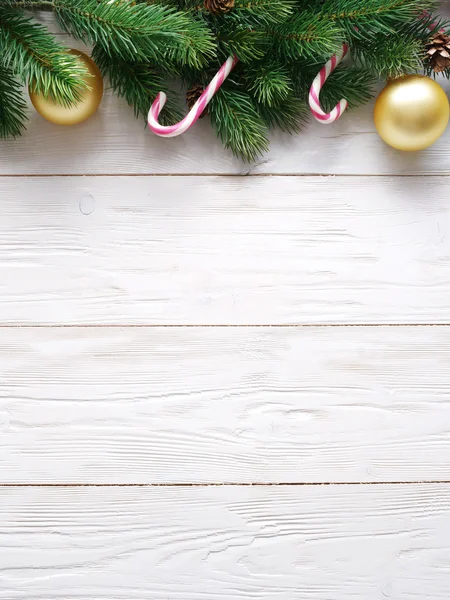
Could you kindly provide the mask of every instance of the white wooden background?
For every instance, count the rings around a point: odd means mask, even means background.
[[[374,130],[370,106],[353,113],[331,128],[312,124],[298,137],[274,135],[271,152],[256,164],[247,166],[227,155],[204,122],[183,137],[168,141],[152,137],[126,106],[108,93],[98,114],[86,124],[69,130],[52,126],[30,111],[29,130],[20,141],[0,144],[0,599],[25,600],[360,600],[449,600],[450,584],[450,130],[432,149],[417,155],[400,154],[384,146]]]

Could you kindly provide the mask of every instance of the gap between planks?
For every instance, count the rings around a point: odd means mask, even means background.
[[[258,482],[207,482],[203,483],[199,482],[195,483],[178,482],[166,483],[127,483],[126,484],[114,483],[5,483],[0,484],[0,488],[90,488],[183,488],[224,487],[294,487],[347,486],[369,486],[428,485],[441,485],[450,484],[450,480],[419,480],[415,481],[384,481],[350,482],[346,481],[338,482],[270,482],[266,483]]]
[[[245,328],[249,329],[268,328],[369,328],[384,328],[388,327],[395,328],[412,328],[449,327],[450,323],[345,323],[320,323],[298,324],[141,324],[137,323],[125,324],[114,323],[108,324],[97,324],[93,323],[85,324],[75,324],[0,324],[0,329],[100,329],[123,329],[127,328],[134,329],[147,329],[170,328],[176,329],[187,328],[193,329],[206,328]]]
[[[30,173],[0,174],[0,178],[64,178],[75,177],[82,178],[86,177],[99,178],[115,177],[126,178],[169,178],[174,177],[197,178],[210,177],[233,178],[249,177],[256,178],[325,178],[372,178],[376,179],[391,178],[446,178],[450,177],[450,172],[446,173],[394,174],[384,173],[378,174],[348,173],[318,173],[314,172],[296,173],[252,173],[253,169],[260,165],[257,164],[245,171],[238,173],[216,173],[212,172],[198,173],[91,173],[59,173],[54,174],[46,173]]]

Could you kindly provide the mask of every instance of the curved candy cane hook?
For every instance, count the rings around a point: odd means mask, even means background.
[[[332,56],[330,60],[322,68],[314,80],[310,89],[309,98],[309,103],[312,114],[321,124],[330,124],[336,121],[348,107],[348,100],[342,99],[336,107],[329,113],[325,113],[321,108],[319,98],[320,92],[323,86],[330,75],[340,63],[347,53],[349,48],[347,44],[344,44],[339,54]]]
[[[148,116],[148,125],[152,132],[161,137],[174,137],[182,134],[194,124],[201,115],[212,98],[216,93],[237,63],[239,59],[235,56],[230,56],[222,66],[201,95],[188,114],[183,120],[176,124],[168,126],[159,125],[158,119],[159,115],[167,100],[166,94],[163,91],[158,94],[151,107]]]

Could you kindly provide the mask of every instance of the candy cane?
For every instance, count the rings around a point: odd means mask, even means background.
[[[349,48],[347,44],[344,44],[340,52],[336,55],[332,56],[330,60],[322,68],[314,80],[310,89],[309,98],[309,103],[312,114],[321,124],[330,124],[336,121],[348,107],[348,102],[346,99],[342,99],[331,112],[325,113],[321,108],[319,99],[320,91],[330,75],[340,63],[347,53]]]
[[[348,101],[343,98],[330,113],[325,113],[321,108],[319,99],[320,91],[330,75],[340,63],[347,53],[349,49],[348,45],[344,44],[340,52],[332,57],[320,71],[314,80],[309,92],[309,103],[312,114],[321,124],[330,124],[338,120],[348,106]],[[424,20],[431,17],[430,13],[424,10],[420,16]],[[431,22],[428,26],[430,31],[438,27],[439,22]],[[445,32],[445,29],[440,28],[439,33]]]
[[[148,125],[152,132],[161,137],[174,137],[182,134],[194,124],[199,118],[212,98],[216,93],[237,63],[239,59],[235,56],[230,56],[222,66],[218,72],[211,81],[187,115],[183,120],[176,124],[168,126],[163,126],[159,124],[158,119],[160,113],[166,102],[167,98],[165,92],[159,92],[150,109],[148,116]]]

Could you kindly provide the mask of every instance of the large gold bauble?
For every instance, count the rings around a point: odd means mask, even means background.
[[[37,112],[47,120],[58,125],[73,125],[81,123],[89,118],[97,111],[103,96],[103,82],[101,74],[98,68],[91,58],[79,50],[70,50],[70,54],[77,56],[87,68],[91,76],[87,80],[89,88],[81,91],[81,99],[78,103],[68,107],[59,104],[55,102],[50,98],[29,90],[31,100]]]
[[[388,144],[394,148],[405,151],[416,151],[426,149],[439,139],[448,125],[450,114],[449,101],[444,91],[438,83],[428,77],[419,75],[408,75],[390,81],[379,95],[375,105],[374,116],[375,125],[380,136]]]

